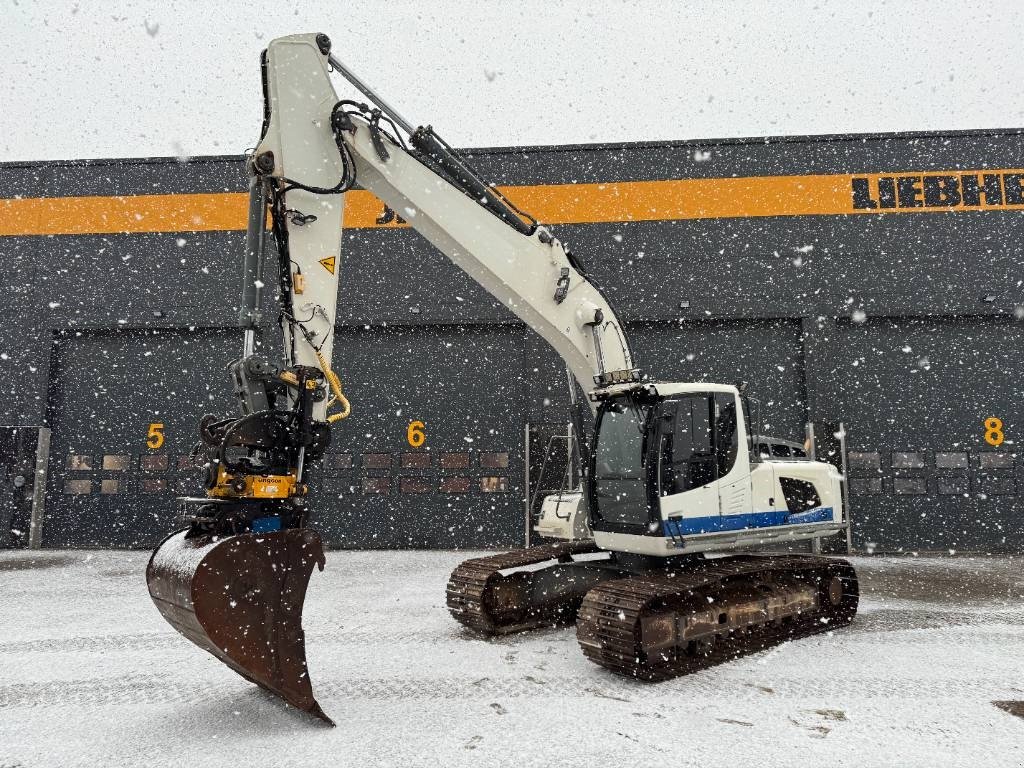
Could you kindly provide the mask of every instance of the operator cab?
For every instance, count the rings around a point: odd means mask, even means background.
[[[840,475],[833,466],[807,459],[799,443],[749,434],[750,412],[746,398],[736,386],[718,384],[639,383],[596,390],[591,396],[599,404],[586,488],[590,525],[598,546],[615,551],[664,556],[739,545],[762,546],[769,541],[798,540],[833,534],[843,525]]]
[[[647,384],[600,399],[589,481],[593,530],[642,535],[662,535],[662,519],[686,511],[687,517],[718,517],[723,510],[723,494],[727,494],[726,506],[740,509],[749,504],[750,447],[748,442],[743,399],[735,386],[699,383],[695,384]]]

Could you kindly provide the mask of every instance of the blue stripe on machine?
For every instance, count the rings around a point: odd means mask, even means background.
[[[268,516],[253,520],[250,526],[252,533],[267,533],[281,530],[281,521],[280,517],[274,516]]]
[[[672,536],[741,530],[828,521],[833,520],[834,510],[830,507],[820,507],[791,515],[787,510],[725,515],[717,515],[692,518],[675,518],[663,522],[666,535]]]

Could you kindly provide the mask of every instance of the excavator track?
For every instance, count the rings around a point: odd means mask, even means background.
[[[464,561],[452,572],[447,585],[447,607],[457,621],[473,631],[490,635],[524,631],[540,627],[570,624],[575,620],[579,604],[591,583],[581,583],[575,574],[564,574],[560,580],[552,580],[551,570],[560,563],[571,563],[573,556],[599,551],[592,542],[566,543],[537,546]],[[534,573],[545,572],[545,578],[555,584],[555,588],[541,589],[534,582]],[[519,571],[504,575],[502,571],[542,564],[551,564],[542,571]],[[541,600],[530,599],[539,593],[543,595]]]
[[[856,613],[859,591],[854,568],[845,560],[808,556],[738,556],[725,559],[699,561],[684,571],[651,573],[603,582],[588,592],[577,615],[577,638],[588,659],[620,675],[651,681],[661,681],[692,673],[794,639],[848,625]]]

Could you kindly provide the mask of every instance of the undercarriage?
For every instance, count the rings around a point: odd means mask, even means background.
[[[617,674],[654,682],[681,676],[794,639],[846,626],[856,614],[859,593],[855,569],[844,560],[805,555],[739,555],[724,557],[689,556],[663,559],[615,553],[600,553],[593,544],[552,544],[469,560],[459,565],[448,580],[447,605],[455,620],[477,633],[494,635],[576,623],[578,641],[587,658]]]

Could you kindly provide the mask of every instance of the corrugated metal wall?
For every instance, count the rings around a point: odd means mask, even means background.
[[[586,199],[601,200],[603,187],[670,180],[706,180],[707,209],[683,187],[667,185],[662,216],[656,187],[643,187],[646,208],[617,213],[577,207],[557,229],[610,295],[629,326],[639,363],[658,379],[748,381],[773,434],[802,439],[804,422],[845,422],[849,433],[855,544],[878,549],[1024,551],[1024,503],[1020,495],[1020,365],[1024,350],[1019,314],[1024,305],[1021,207],[1004,205],[863,215],[843,210],[852,175],[1024,168],[1024,147],[1017,131],[937,135],[845,137],[473,151],[473,163],[528,209],[530,200],[575,184]],[[152,546],[172,525],[174,495],[199,491],[198,476],[186,463],[200,415],[232,409],[224,365],[240,351],[235,321],[244,210],[236,227],[232,212],[245,188],[240,157],[109,162],[9,164],[0,167],[0,263],[6,282],[0,345],[0,423],[47,424],[54,429],[44,542],[48,546]],[[340,430],[315,487],[317,522],[332,545],[350,547],[506,547],[523,541],[524,426],[564,422],[568,405],[564,374],[554,353],[407,227],[371,223],[346,229],[336,359],[357,410]],[[405,435],[411,420],[425,421],[427,442],[411,449]],[[800,201],[801,179],[820,196],[836,180],[829,204]],[[986,418],[1002,420],[1004,442],[996,447],[985,441]],[[165,437],[157,448],[147,443],[153,423]]]

